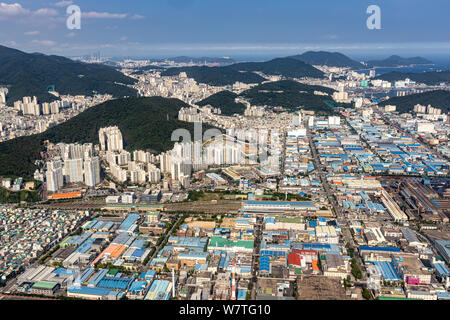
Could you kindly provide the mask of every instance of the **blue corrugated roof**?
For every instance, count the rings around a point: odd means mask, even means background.
[[[364,246],[360,246],[360,251],[377,251],[394,252],[400,252],[400,249],[395,247],[378,247]]]
[[[135,293],[136,291],[140,291],[145,290],[146,286],[147,286],[147,282],[145,281],[135,281],[130,285],[130,289],[129,287],[128,292]]]
[[[132,254],[131,256],[138,258],[141,258],[144,254],[147,251],[143,249],[136,249]]]
[[[92,287],[80,286],[72,286],[67,289],[68,292],[73,293],[84,294],[102,296],[111,295],[118,296],[122,295],[120,293],[109,290],[110,289]]]
[[[98,284],[97,287],[101,288],[125,290],[133,279],[131,278],[123,278],[109,277],[105,276]]]

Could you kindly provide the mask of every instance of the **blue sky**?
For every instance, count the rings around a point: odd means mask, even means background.
[[[84,0],[65,1],[57,0],[0,0],[0,44],[13,47],[30,52],[34,51],[71,56],[93,53],[99,51],[106,56],[159,57],[181,55],[202,56],[267,57],[300,53],[307,50],[321,50],[340,51],[354,57],[388,55],[393,54],[434,56],[450,54],[450,20],[448,16],[450,9],[450,0],[388,0],[384,1],[348,0],[230,0],[226,1],[208,0]],[[82,13],[81,30],[67,30],[66,25],[66,7],[72,3],[80,6]],[[366,27],[367,7],[374,4],[381,8],[381,30],[370,30]]]

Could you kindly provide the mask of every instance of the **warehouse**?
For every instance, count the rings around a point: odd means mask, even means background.
[[[127,291],[128,287],[133,280],[132,278],[124,277],[117,276],[118,274],[114,277],[106,276],[101,279],[98,283],[97,286],[98,288],[102,288],[114,290]]]
[[[166,280],[154,280],[152,284],[146,296],[145,295],[145,300],[169,300],[170,296],[171,296],[172,284],[170,281]]]
[[[92,300],[117,300],[121,299],[124,294],[125,293],[112,291],[108,289],[92,287],[78,286],[70,286],[67,291],[67,296],[72,297],[85,299]]]
[[[58,289],[61,288],[59,284],[55,282],[44,281],[40,281],[33,284],[31,288],[30,293],[35,294],[37,294],[49,296],[53,296]]]
[[[211,236],[210,242],[208,245],[208,251],[223,250],[227,251],[240,252],[252,252],[253,250],[254,242],[249,240],[227,240],[222,237],[217,236],[213,236],[212,238]]]
[[[126,294],[128,298],[133,299],[143,299],[145,296],[147,292],[148,287],[148,283],[145,281],[134,281],[129,288],[127,294]]]
[[[367,262],[374,265],[378,273],[382,275],[383,279],[390,282],[400,281],[402,280],[395,269],[394,265],[390,262],[384,261],[374,261],[372,262]]]
[[[382,198],[381,198],[384,205],[387,209],[389,213],[394,220],[395,221],[404,221],[408,220],[408,216],[402,211],[398,205],[387,192],[386,192],[383,187],[382,192]]]
[[[450,240],[435,240],[436,248],[443,257],[447,263],[450,263]]]
[[[400,249],[396,247],[380,247],[360,246],[359,249],[361,253],[379,252],[382,253],[400,253]]]
[[[401,231],[404,237],[408,242],[409,245],[414,247],[421,246],[426,246],[426,244],[421,242],[417,237],[416,235],[411,229],[407,228],[402,228]]]
[[[194,266],[199,263],[200,264],[202,264],[207,263],[207,259],[209,255],[207,252],[190,252],[188,253],[182,253],[178,255],[178,257],[181,266]]]
[[[289,211],[309,213],[315,213],[318,209],[314,203],[310,202],[299,202],[293,201],[289,202],[285,201],[254,201],[250,200],[244,202],[243,212],[249,213],[264,214],[284,213]]]

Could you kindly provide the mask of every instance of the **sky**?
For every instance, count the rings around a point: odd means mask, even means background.
[[[446,0],[313,0],[162,0],[36,0],[10,1],[0,0],[0,44],[28,52],[39,52],[73,57],[100,52],[103,57],[147,57],[151,58],[184,55],[194,56],[269,57],[297,54],[309,50],[339,51],[355,58],[386,56],[393,54],[401,54],[406,56],[419,55],[427,57],[450,57],[450,20],[448,16],[450,9],[450,1]],[[71,5],[77,5],[81,11],[81,29],[68,30],[66,23],[68,17],[65,9]],[[366,22],[370,15],[366,11],[371,4],[379,6],[381,14],[381,29],[368,29]]]

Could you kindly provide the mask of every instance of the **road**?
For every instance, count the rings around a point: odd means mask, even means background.
[[[255,234],[254,247],[252,262],[252,279],[251,277],[252,285],[251,298],[252,300],[256,300],[256,294],[257,278],[259,266],[259,260],[260,256],[259,255],[261,242],[262,230],[264,220],[262,216],[257,216],[256,220],[257,219],[254,230]]]
[[[282,130],[281,133],[283,141],[282,142],[282,152],[281,167],[280,172],[283,177],[284,175],[285,168],[286,150],[286,135],[287,137],[286,131]]]
[[[173,225],[170,230],[166,233],[164,238],[158,246],[151,257],[150,257],[148,262],[147,265],[153,260],[160,250],[165,242],[170,236],[178,223],[182,218],[182,216],[181,215]],[[140,270],[141,271],[146,271],[143,269],[148,269],[144,266],[142,266]]]
[[[325,172],[325,166],[321,164],[318,156],[316,148],[313,141],[313,137],[311,132],[309,128],[307,130],[307,134],[317,174],[319,175],[321,182],[324,188],[326,194],[331,204],[335,211],[337,218],[337,220],[341,227],[343,237],[346,243],[349,243],[350,247],[354,250],[355,255],[354,256],[362,274],[362,281],[365,281],[367,277],[367,273],[360,257],[357,250],[357,246],[355,243],[350,231],[349,221],[346,219],[345,214],[342,210],[341,206],[338,204],[326,178],[327,172]]]

